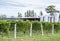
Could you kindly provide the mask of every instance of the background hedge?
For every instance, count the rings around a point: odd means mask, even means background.
[[[32,22],[32,28],[34,31],[38,31],[41,30],[41,23],[43,26],[43,28],[45,32],[51,32],[52,28],[52,24],[54,24],[54,28],[56,33],[60,31],[60,22],[53,22],[55,23],[47,22],[42,22],[36,21],[32,21],[26,20],[28,21],[18,20],[19,21],[10,20],[6,21],[8,20],[0,20],[0,32],[3,32],[8,33],[10,31],[14,31],[14,27],[15,23],[17,24],[16,28],[17,26],[17,32],[20,31],[25,32],[23,33],[28,32],[29,32],[31,24]]]

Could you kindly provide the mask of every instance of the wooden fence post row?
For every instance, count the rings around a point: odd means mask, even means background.
[[[44,34],[44,32],[42,22],[41,24],[41,31],[42,37]],[[31,23],[30,30],[30,38],[32,35],[32,25]],[[54,33],[54,24],[52,24],[52,36]]]
[[[42,22],[41,24],[41,29],[42,37],[44,35],[43,28]],[[16,40],[16,25],[15,23],[14,32],[14,37]],[[32,37],[32,24],[31,22],[30,31],[30,37]],[[52,34],[54,34],[54,24],[52,24]]]

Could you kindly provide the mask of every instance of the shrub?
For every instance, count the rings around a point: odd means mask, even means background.
[[[35,30],[40,30],[41,28],[41,23],[38,21],[33,21],[32,24],[32,29]]]

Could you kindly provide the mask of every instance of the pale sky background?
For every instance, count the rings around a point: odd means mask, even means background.
[[[60,10],[60,0],[0,0],[0,15],[6,14],[8,17],[13,16],[17,17],[18,14],[16,13],[21,12],[23,15],[24,13],[25,12],[30,9],[30,10],[34,10],[38,15],[40,11],[43,11],[44,15],[45,13],[46,15],[45,8],[50,5],[55,5],[56,7],[56,9]]]

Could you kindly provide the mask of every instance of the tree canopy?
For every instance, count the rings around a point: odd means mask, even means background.
[[[34,10],[27,10],[29,11],[25,12],[25,17],[32,17],[36,16],[36,12],[35,14]]]
[[[53,5],[48,6],[46,9],[45,7],[46,12],[51,14],[52,15],[55,13],[59,13],[59,11],[55,9],[55,6]]]

